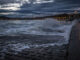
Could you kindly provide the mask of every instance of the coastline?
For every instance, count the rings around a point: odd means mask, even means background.
[[[10,17],[4,16],[0,16],[0,20],[43,20],[44,18],[44,20],[48,18],[52,18],[60,21],[73,21],[75,19],[80,19],[80,13],[74,13],[68,14],[70,13],[66,14],[68,13],[65,13],[61,14],[54,15],[46,16],[37,16],[33,17],[35,16],[29,17],[27,17],[27,16],[23,18],[19,17],[15,18],[17,17]]]

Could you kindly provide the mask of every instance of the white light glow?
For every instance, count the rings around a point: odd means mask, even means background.
[[[15,3],[9,3],[1,5],[0,6],[0,10],[5,10],[14,11],[22,9],[20,7],[24,5],[22,4],[36,4],[49,3],[54,2],[54,0],[15,0]]]
[[[35,0],[37,1],[33,2],[33,4],[37,4],[46,3],[50,3],[55,1],[53,0]]]
[[[2,5],[0,9],[1,10],[2,9],[7,10],[11,10],[15,11],[20,9],[19,6],[20,8],[21,4],[15,3],[14,4],[10,3],[11,4]]]
[[[13,11],[20,10],[20,8],[23,4],[27,3],[31,3],[30,2],[29,0],[15,0],[15,3],[9,3],[1,5],[0,6],[0,11],[1,9],[4,10],[9,10]]]

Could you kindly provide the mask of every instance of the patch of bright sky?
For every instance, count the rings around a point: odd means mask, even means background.
[[[13,10],[13,11],[21,9],[18,7],[22,6],[18,3],[12,3],[14,4],[10,3],[9,4],[3,5],[2,5],[0,9],[9,10]]]
[[[13,11],[20,10],[20,8],[23,4],[28,3],[30,3],[29,0],[16,0],[15,3],[10,3],[4,4],[0,6],[0,10],[9,10]],[[20,1],[20,2],[19,3],[19,1]]]
[[[50,3],[55,1],[53,0],[35,0],[37,1],[33,2],[33,4],[37,4],[46,3]]]
[[[49,3],[54,2],[54,0],[16,0],[15,3],[8,3],[0,6],[0,10],[6,10],[13,11],[20,10],[20,7],[24,4],[36,4]]]

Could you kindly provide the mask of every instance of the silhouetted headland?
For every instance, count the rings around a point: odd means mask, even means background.
[[[69,14],[65,13],[66,14],[60,14],[49,16],[37,17],[31,17],[27,18],[29,17],[21,18],[15,18],[3,16],[0,16],[0,20],[42,20],[47,18],[51,18],[56,19],[60,21],[71,21],[75,19],[80,19],[80,13],[73,13]]]

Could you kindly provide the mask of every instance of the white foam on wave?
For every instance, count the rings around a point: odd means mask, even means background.
[[[52,19],[48,19],[46,20],[42,20],[28,21],[23,21],[25,20],[21,21],[10,21],[6,23],[7,28],[4,28],[4,32],[3,30],[4,35],[11,35],[9,36],[13,35],[26,34],[42,35],[51,35],[56,36],[54,35],[62,36],[66,39],[63,40],[65,41],[52,43],[44,44],[36,45],[34,44],[35,45],[30,45],[21,43],[13,44],[9,44],[9,46],[12,46],[12,50],[18,51],[22,51],[24,49],[32,47],[45,47],[58,45],[59,46],[64,44],[68,44],[70,33],[72,28],[76,23],[76,21],[74,21],[71,23],[72,22],[68,23],[62,23],[64,22],[61,23],[58,21]],[[46,32],[43,30],[42,32],[42,28],[46,29],[46,28],[54,30],[60,30],[65,32],[54,32],[56,31],[52,32]],[[7,24],[11,24],[12,25],[8,25],[7,27]],[[58,40],[60,39],[57,39],[55,36],[56,40]]]
[[[65,42],[63,43],[68,44],[69,42],[70,34],[73,26],[75,25],[77,21],[75,19],[70,25],[66,25],[66,27],[64,24],[65,33],[60,34],[63,35],[65,39]]]
[[[18,43],[16,44],[11,44],[7,45],[13,47],[10,49],[17,51],[22,51],[23,49],[30,48],[30,46],[24,44]]]
[[[60,43],[61,44],[57,43],[51,43],[38,45],[29,45],[21,43],[16,43],[18,44],[9,44],[8,47],[10,46],[11,48],[9,49],[16,51],[18,51],[14,53],[20,52],[25,49],[29,49],[33,47],[35,48],[39,47],[43,47],[54,46],[62,46],[64,44]]]
[[[67,24],[65,25],[55,20],[51,19],[45,19],[47,20],[42,20],[28,21],[23,21],[25,20],[21,21],[9,21],[7,24],[11,24],[7,26],[8,25],[5,24],[7,28],[4,28],[2,33],[2,30],[0,33],[4,34],[2,35],[7,35],[5,34],[10,35],[15,35],[24,34],[28,34],[41,35],[60,35],[61,36],[68,35],[71,28],[74,24],[74,22],[69,24],[70,25]],[[53,31],[48,31],[50,32],[44,30],[46,30],[47,29],[51,30]],[[56,30],[61,31],[63,32],[56,32]]]
[[[53,35],[55,33],[53,32],[54,33],[50,32],[46,32],[41,29],[53,29],[54,30],[55,29],[56,31],[56,28],[52,27],[52,25],[59,24],[58,22],[52,19],[48,19],[46,20],[42,20],[28,21],[12,21],[7,24],[12,24],[9,26],[7,26],[6,30],[4,27],[3,33],[7,34],[8,35],[17,35],[18,33],[23,34],[31,34],[40,35],[44,35],[48,34],[49,35]],[[23,23],[22,24],[22,22],[23,22]],[[13,26],[13,24],[14,24],[14,25]],[[14,27],[14,28],[13,29],[13,27]],[[7,30],[7,28],[8,28],[8,29]]]

